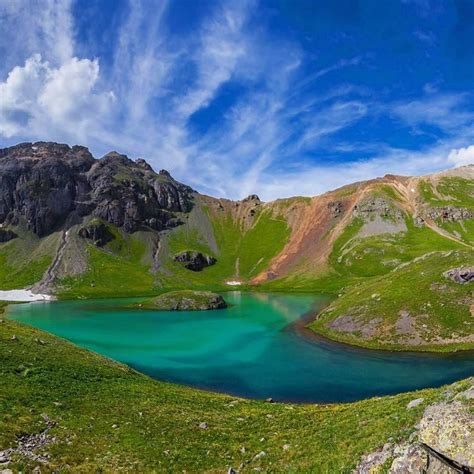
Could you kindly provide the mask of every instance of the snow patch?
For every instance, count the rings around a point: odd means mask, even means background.
[[[24,302],[41,301],[48,301],[54,298],[50,295],[33,293],[31,290],[23,289],[17,289],[15,290],[0,290],[0,301]]]

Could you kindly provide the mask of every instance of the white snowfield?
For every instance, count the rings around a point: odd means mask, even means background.
[[[0,290],[0,301],[23,302],[42,301],[46,301],[54,299],[51,295],[33,293],[31,290],[25,289],[18,289],[14,290]]]
[[[240,281],[236,281],[232,280],[233,281],[227,281],[226,284],[230,286],[238,286],[242,284]]]

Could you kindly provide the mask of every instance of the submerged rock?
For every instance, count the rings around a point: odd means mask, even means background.
[[[183,264],[183,266],[189,270],[194,271],[200,271],[207,267],[215,264],[217,260],[215,258],[196,251],[187,251],[177,254],[173,259],[178,262]]]

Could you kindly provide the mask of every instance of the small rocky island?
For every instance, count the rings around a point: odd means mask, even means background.
[[[228,307],[225,301],[219,294],[208,291],[199,291],[184,290],[180,291],[171,291],[137,304],[134,307],[142,309],[150,309],[164,311],[189,311],[222,309]]]

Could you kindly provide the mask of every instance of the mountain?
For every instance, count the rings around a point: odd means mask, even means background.
[[[244,289],[316,291],[340,296],[310,325],[315,331],[338,340],[371,347],[439,349],[468,348],[474,346],[473,329],[474,300],[470,286],[443,275],[450,270],[474,267],[474,165],[421,177],[387,176],[346,186],[313,198],[297,197],[264,203],[254,194],[238,202],[206,196],[175,180],[164,170],[157,173],[143,160],[134,161],[114,151],[96,160],[85,147],[43,142],[20,144],[0,151],[0,289],[31,287],[63,297],[95,297],[157,294],[167,288],[193,288],[221,290],[238,287]]]

